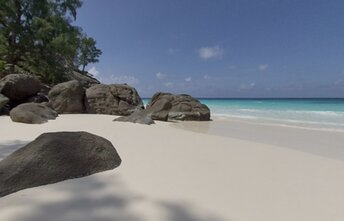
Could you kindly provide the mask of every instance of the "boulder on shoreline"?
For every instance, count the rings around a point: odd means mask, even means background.
[[[84,113],[85,111],[84,100],[85,94],[85,90],[80,82],[76,80],[66,82],[62,83],[56,85],[50,90],[48,95],[49,99],[49,106],[51,107],[59,113]]]
[[[140,109],[144,109],[143,103],[135,88],[129,86],[125,84],[113,84],[107,85],[103,84],[99,84],[91,87],[86,90],[85,106],[88,113],[99,114],[119,115],[123,116],[127,116]]]
[[[16,101],[24,99],[34,95],[38,93],[40,90],[42,86],[41,82],[35,77],[30,75],[22,74],[9,74],[0,80],[0,92],[11,100],[15,100]]]
[[[16,151],[0,162],[0,197],[28,188],[54,183],[69,179],[77,178],[116,168],[121,164],[121,159],[111,142],[101,137],[85,132],[56,132],[54,133],[46,133],[41,135],[30,143]]]
[[[148,104],[146,110],[150,113],[153,120],[160,120],[164,121],[171,120],[194,121],[210,121],[210,109],[206,105],[202,104],[195,98],[189,95],[181,94],[183,95],[175,95],[168,93],[159,92],[153,95],[151,100]]]
[[[48,120],[55,119],[58,115],[56,111],[55,111],[43,104],[35,103],[25,103],[19,105],[11,110],[9,114],[12,121],[16,122],[32,124],[41,124],[47,122]]]
[[[137,123],[141,124],[150,125],[155,123],[152,119],[150,115],[144,110],[138,110],[128,116],[123,116],[115,119],[112,121],[125,122]]]

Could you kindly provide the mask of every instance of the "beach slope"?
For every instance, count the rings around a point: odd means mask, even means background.
[[[95,174],[87,177],[69,180],[54,184],[28,189],[0,198],[0,221],[71,221],[75,220],[90,221],[111,221],[115,220],[126,221],[274,221],[305,221],[344,220],[344,161],[299,150],[266,143],[194,132],[173,127],[169,123],[161,122],[150,126],[112,121],[115,116],[86,115],[61,115],[56,120],[40,125],[30,125],[12,122],[8,116],[0,116],[0,160],[43,133],[59,131],[86,131],[104,137],[112,142],[122,159],[121,166],[113,170]]]

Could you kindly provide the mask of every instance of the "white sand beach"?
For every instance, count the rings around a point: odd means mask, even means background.
[[[31,125],[12,122],[8,116],[0,116],[0,160],[43,133],[57,131],[85,131],[99,135],[111,141],[122,158],[122,164],[116,169],[77,179],[68,180],[54,184],[27,189],[0,198],[0,221],[96,221],[166,221],[325,221],[335,221],[344,220],[344,150],[344,133],[265,125],[232,120],[224,121],[217,119],[210,123],[200,122],[188,122],[175,124],[162,122],[149,126],[129,123],[113,122],[114,116],[86,115],[60,115],[56,120],[40,125]]]

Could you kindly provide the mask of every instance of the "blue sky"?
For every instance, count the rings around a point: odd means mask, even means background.
[[[203,0],[85,0],[83,6],[79,9],[76,24],[82,27],[87,34],[95,38],[98,46],[103,52],[99,63],[86,67],[104,83],[127,83],[135,87],[142,97],[150,97],[157,91],[190,94],[197,97],[344,97],[344,1],[335,0]]]

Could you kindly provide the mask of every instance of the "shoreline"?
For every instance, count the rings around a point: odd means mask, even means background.
[[[232,116],[220,114],[215,114],[211,117],[213,121],[217,121],[221,120],[228,121],[241,121],[247,123],[259,124],[264,125],[274,126],[289,127],[293,128],[309,130],[326,131],[340,132],[344,132],[344,125],[340,124],[325,123],[317,122],[310,122],[293,120],[268,118],[249,116]]]
[[[241,121],[241,122],[257,124],[275,126],[288,127],[300,129],[311,130],[323,131],[338,132],[344,132],[344,125],[340,124],[326,123],[316,122],[312,122],[293,120],[279,119],[279,120],[271,118],[254,117],[248,116],[230,116],[222,114],[213,114],[212,119],[212,121],[217,121],[221,120],[228,121]]]
[[[344,150],[343,146],[344,142],[344,131],[340,130],[329,130],[317,128],[300,127],[293,125],[284,125],[271,123],[261,119],[257,120],[237,118],[226,118],[212,117],[213,120],[208,122],[195,122],[187,121],[175,123],[169,126],[202,134],[205,134],[222,137],[232,138],[254,142],[284,147],[309,153],[341,160],[344,160]]]

